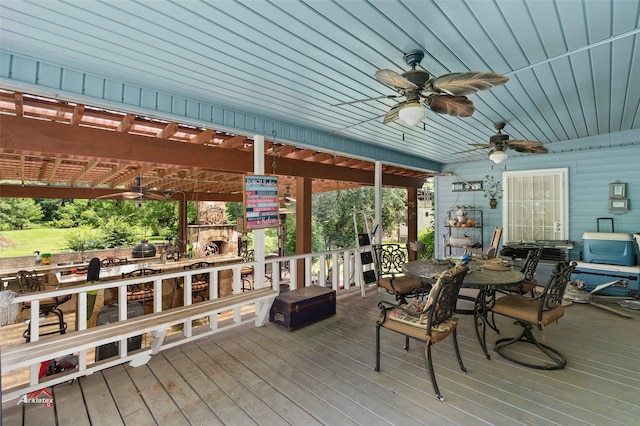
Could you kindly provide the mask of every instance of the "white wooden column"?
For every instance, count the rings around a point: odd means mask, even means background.
[[[264,287],[265,281],[265,233],[264,229],[258,229],[253,231],[254,233],[254,251],[255,261],[259,263],[256,265],[253,278],[254,280],[255,288],[260,288]],[[264,136],[260,135],[254,135],[254,175],[263,175],[265,172],[265,163],[264,140]]]
[[[380,161],[376,161],[375,164],[374,187],[375,201],[374,210],[374,221],[378,226],[375,236],[375,241],[377,245],[382,243],[382,175],[382,164]]]

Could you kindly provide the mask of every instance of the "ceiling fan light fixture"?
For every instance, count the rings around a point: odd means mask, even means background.
[[[497,164],[499,164],[506,160],[508,156],[506,152],[501,150],[494,150],[490,152],[489,157],[490,160]]]
[[[425,118],[425,108],[421,103],[417,102],[409,102],[399,111],[398,115],[401,120],[409,126],[413,126],[417,124]]]

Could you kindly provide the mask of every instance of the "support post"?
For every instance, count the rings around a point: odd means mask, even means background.
[[[382,242],[382,163],[379,161],[375,161],[374,187],[375,201],[374,224],[375,222],[374,229],[377,224],[378,230],[373,229],[376,244],[380,245]]]
[[[417,240],[418,232],[418,219],[417,215],[418,211],[418,190],[415,188],[407,188],[407,239],[409,260],[417,260],[417,252],[413,251],[409,249],[409,242]]]
[[[257,229],[253,231],[254,233],[254,253],[255,261],[258,262],[254,271],[254,288],[263,288],[265,285],[265,234],[264,229]],[[264,136],[260,135],[256,135],[254,138],[254,174],[259,175],[264,174],[265,170],[265,163]]]
[[[312,219],[311,215],[312,209],[312,185],[311,179],[299,177],[296,180],[296,254],[310,253],[312,250],[312,246],[311,242],[312,238],[311,225]],[[297,260],[297,279],[296,288],[302,288],[305,284],[305,264],[304,259]]]

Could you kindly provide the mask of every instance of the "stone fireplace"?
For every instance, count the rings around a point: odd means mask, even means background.
[[[230,254],[237,255],[238,251],[238,234],[236,231],[236,224],[204,224],[200,225],[188,225],[188,241],[192,246],[196,256],[207,256],[219,254]]]

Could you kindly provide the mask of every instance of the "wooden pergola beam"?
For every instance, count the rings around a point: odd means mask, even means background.
[[[59,187],[54,187],[42,185],[18,185],[0,184],[0,194],[2,194],[2,198],[55,198],[78,199],[96,199],[97,197],[127,192],[127,189],[97,188]],[[185,192],[186,201],[208,201],[239,202],[243,201],[242,194],[219,193],[199,192]],[[150,191],[150,193],[161,194],[161,192],[155,191]]]
[[[0,153],[34,154],[80,159],[97,159],[109,162],[138,164],[142,166],[198,168],[202,170],[244,174],[253,172],[253,153],[231,149],[191,144],[185,150],[185,145],[176,141],[133,134],[108,131],[82,126],[71,126],[67,124],[12,116],[3,116],[0,122]],[[280,157],[276,157],[276,169],[271,168],[273,156],[267,154],[265,161],[267,173],[304,177],[314,179],[328,179],[370,185],[374,184],[374,171],[350,168]],[[420,188],[425,179],[395,175],[383,174],[383,185],[410,188]]]

